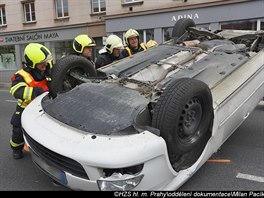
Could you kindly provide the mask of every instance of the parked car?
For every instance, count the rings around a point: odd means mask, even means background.
[[[75,190],[176,190],[194,174],[243,122],[263,98],[264,94],[264,31],[225,30],[213,32],[195,27],[194,21],[190,19],[181,19],[175,25],[173,31],[173,39],[157,46],[96,70],[86,59],[73,55],[62,58],[53,68],[53,79],[50,89],[50,93],[44,93],[28,105],[22,116],[22,123],[24,131],[24,137],[29,147],[33,160],[38,167],[53,179],[65,186]]]

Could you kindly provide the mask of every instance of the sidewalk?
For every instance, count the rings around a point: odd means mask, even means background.
[[[11,83],[0,82],[0,88],[9,89],[10,89]]]

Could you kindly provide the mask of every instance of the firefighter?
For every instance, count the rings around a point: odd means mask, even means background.
[[[129,29],[125,34],[125,42],[127,46],[125,48],[122,52],[122,56],[125,57],[127,57],[137,53],[141,51],[145,51],[147,48],[147,47],[144,43],[140,43],[139,34],[135,29]]]
[[[81,35],[76,36],[73,42],[73,48],[74,50],[77,54],[78,55],[82,56],[86,58],[94,65],[96,65],[95,64],[92,59],[93,47],[97,46],[93,38],[85,34],[81,34]]]
[[[10,145],[13,151],[13,159],[19,159],[23,158],[23,152],[24,142],[22,129],[21,122],[21,115],[23,111],[30,102],[35,98],[44,92],[48,91],[48,84],[51,80],[52,56],[50,50],[46,47],[40,44],[36,43],[31,43],[26,46],[24,50],[24,54],[25,62],[23,62],[23,68],[18,71],[13,75],[11,79],[12,83],[11,85],[10,92],[18,101],[16,109],[11,119],[12,131],[12,136],[10,140]]]
[[[96,69],[108,64],[109,64],[117,60],[118,60],[122,59],[121,52],[121,51],[123,48],[123,44],[121,38],[115,35],[111,35],[106,39],[106,43],[102,53],[98,56],[95,65],[96,65]]]

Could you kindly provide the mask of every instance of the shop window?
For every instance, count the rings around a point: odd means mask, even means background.
[[[154,38],[154,29],[149,29],[145,30],[137,30],[139,34],[140,42],[144,42],[145,43],[150,40],[153,40]]]
[[[199,28],[206,30],[210,30],[209,31],[211,30],[211,25],[209,24],[200,24],[198,25],[197,23],[196,27]]]
[[[72,42],[74,41],[70,40],[68,41],[62,41],[54,42],[52,43],[52,47],[55,51],[54,50],[55,54],[54,61],[55,62],[65,56],[72,54],[74,54],[74,51],[72,47]]]
[[[65,18],[69,17],[68,4],[68,0],[55,0],[56,12],[56,17],[59,18]]]
[[[144,35],[145,39],[144,42],[146,43],[150,40],[154,40],[154,29],[147,29],[149,30],[145,30],[145,37]]]
[[[6,19],[5,6],[1,6],[0,4],[0,26],[2,26],[6,25]]]
[[[34,2],[24,2],[23,5],[24,11],[24,15],[25,19],[24,19],[26,23],[36,22],[35,4]]]
[[[144,38],[144,30],[137,30],[139,34],[139,38],[140,42],[145,42],[143,41],[147,39]]]
[[[105,0],[92,0],[92,12],[95,13],[99,13],[106,12],[106,4]]]
[[[146,30],[137,30],[137,31],[139,34],[140,42],[144,42],[145,43],[150,40],[153,40],[154,38],[154,29],[148,29]],[[122,39],[123,39],[124,46],[125,44],[126,46],[125,39],[125,32],[115,32],[114,34],[118,36]]]
[[[257,28],[257,21],[235,21],[237,22],[233,22],[223,23],[221,24],[221,28],[222,30],[226,29],[243,30],[256,30]]]
[[[14,46],[1,46],[0,49],[0,70],[17,70],[17,67],[15,59],[15,50]]]
[[[72,46],[73,40],[66,40],[68,41],[64,41],[52,42],[51,44],[51,48],[52,49],[54,63],[55,63],[60,59],[65,56],[71,55],[72,54],[76,54]],[[94,60],[95,60],[99,53],[98,53],[101,48],[102,50],[103,45],[102,42],[102,38],[94,38],[94,39],[96,43],[96,47],[93,47],[93,53],[91,59]]]
[[[171,39],[172,39],[172,35],[173,27],[166,27],[168,28],[163,28],[163,42],[167,41]],[[210,24],[197,24],[196,27],[199,28],[207,30],[210,30]]]
[[[262,20],[261,21],[260,29],[263,30],[264,30],[264,19]]]
[[[172,33],[173,27],[169,27],[167,28],[163,28],[163,42],[170,40],[172,37]]]

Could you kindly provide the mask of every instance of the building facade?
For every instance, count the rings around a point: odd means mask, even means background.
[[[264,30],[264,0],[162,0],[164,1],[156,0],[27,0],[23,1],[19,0],[0,0],[0,82],[9,82],[12,74],[22,66],[24,47],[31,42],[38,42],[47,46],[52,52],[55,61],[65,55],[72,53],[72,41],[75,36],[79,34],[87,34],[95,39],[97,46],[94,50],[94,59],[103,45],[103,41],[107,35],[114,33],[122,38],[127,29],[134,28],[140,33],[140,37],[143,42],[153,39],[160,43],[170,39],[173,26],[178,19],[183,18],[192,18],[198,26],[213,30],[222,29],[235,29]]]
[[[79,34],[87,34],[93,37],[97,44],[95,52],[101,48],[102,44],[102,37],[106,35],[105,27],[105,23],[102,18],[106,14],[104,1],[94,0],[22,0],[0,0],[0,82],[10,82],[10,78],[14,72],[22,67],[23,55],[24,48],[28,43],[35,42],[41,43],[47,46],[51,51],[55,61],[65,55],[72,53],[72,44],[73,38]]]
[[[160,43],[170,39],[171,38],[172,28],[177,20],[181,18],[190,18],[194,20],[197,26],[203,27],[212,31],[222,29],[233,29],[264,30],[264,0],[227,0],[223,1],[219,0],[212,1],[192,0],[165,0],[161,1],[157,0],[130,0],[130,4],[121,4],[116,1],[116,4],[109,7],[105,19],[107,33],[114,33],[123,36],[125,31],[130,28],[133,28],[139,31],[143,42],[147,42],[149,39],[153,39]],[[120,10],[118,13],[110,9]]]

